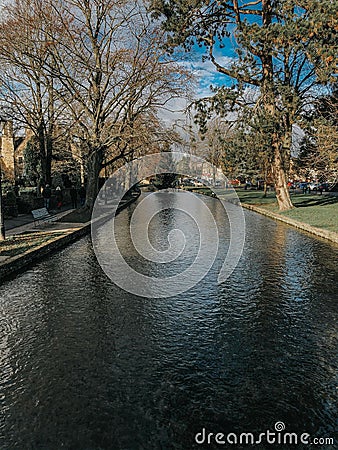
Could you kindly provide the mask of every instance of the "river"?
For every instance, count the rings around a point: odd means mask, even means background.
[[[337,423],[337,347],[338,251],[336,246],[246,210],[246,243],[238,267],[227,280],[217,286],[217,276],[226,247],[226,226],[220,222],[221,247],[214,265],[206,277],[189,291],[170,298],[149,299],[126,293],[109,280],[98,265],[89,237],[84,238],[41,262],[1,287],[0,312],[0,450],[108,449],[112,450],[222,448],[242,448],[241,444],[215,445],[215,434],[257,433],[275,430],[276,422],[283,422],[286,431],[320,437],[334,437]],[[158,245],[173,227],[185,230],[193,247],[195,228],[188,225],[183,213],[174,209],[166,209],[151,222],[150,239]],[[126,232],[135,204],[118,215],[117,230],[123,248],[133,258],[130,237]],[[221,205],[216,199],[208,198],[207,202],[215,217],[221,216]],[[213,434],[209,444],[201,444],[204,430]],[[295,448],[291,446],[276,446],[262,442],[257,448]],[[139,270],[148,273],[153,267],[139,263]],[[316,448],[338,448],[324,445]],[[311,448],[304,444],[296,448]]]

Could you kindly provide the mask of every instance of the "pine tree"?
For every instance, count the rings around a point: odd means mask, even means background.
[[[152,8],[156,17],[164,16],[163,25],[170,35],[167,45],[169,52],[182,45],[188,51],[197,43],[204,51],[204,57],[211,61],[219,73],[225,76],[224,86],[214,88],[214,95],[198,103],[198,120],[203,129],[206,120],[216,113],[225,117],[231,111],[248,110],[246,116],[251,115],[264,132],[269,148],[268,152],[272,154],[271,167],[278,202],[280,210],[289,210],[292,206],[287,186],[293,125],[301,123],[305,109],[312,103],[317,94],[319,86],[336,80],[337,70],[337,58],[338,4],[329,0],[280,1],[276,0],[238,1],[198,0],[153,0]],[[229,56],[229,46],[234,57],[232,63],[223,65],[222,48],[226,48]]]

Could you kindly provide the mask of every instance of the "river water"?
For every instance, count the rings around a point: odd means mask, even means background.
[[[126,293],[109,280],[98,265],[88,236],[41,262],[1,287],[0,314],[0,450],[109,449],[114,450],[220,448],[242,448],[241,443],[216,445],[214,440],[200,444],[194,438],[202,442],[204,432],[229,434],[258,433],[275,430],[276,422],[284,422],[285,431],[322,438],[334,437],[337,430],[337,272],[338,252],[335,246],[253,213],[245,211],[247,237],[242,257],[231,277],[217,286],[217,276],[227,244],[227,227],[220,218],[221,249],[214,265],[206,277],[190,291],[171,298],[149,299]],[[167,208],[154,219],[150,227],[150,238],[158,245],[173,227],[183,229],[194,243],[196,229],[189,225],[182,212]],[[117,226],[120,242],[127,253],[131,243],[127,230],[134,204],[118,215]],[[215,217],[222,217],[222,207],[217,200],[207,198],[207,202]],[[272,445],[263,441],[253,448],[296,448],[291,445]],[[140,263],[139,269],[146,273],[154,268]],[[338,448],[337,439],[334,446],[324,445],[316,448]],[[297,448],[313,448],[302,443]]]

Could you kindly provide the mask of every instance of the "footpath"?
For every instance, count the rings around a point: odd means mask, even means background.
[[[28,268],[53,252],[62,248],[84,236],[91,231],[91,221],[83,223],[59,221],[75,210],[65,208],[55,215],[55,221],[35,224],[32,215],[24,215],[14,219],[11,219],[5,222],[6,230],[6,242],[1,242],[0,251],[0,282],[6,279],[14,277],[15,275]],[[138,198],[133,196],[120,202],[116,212],[118,213]]]

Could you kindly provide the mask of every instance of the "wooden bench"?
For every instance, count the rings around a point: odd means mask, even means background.
[[[58,218],[57,217],[56,215],[51,215],[48,211],[46,207],[34,210],[31,211],[34,220],[34,224],[41,223],[49,222],[54,221]]]

